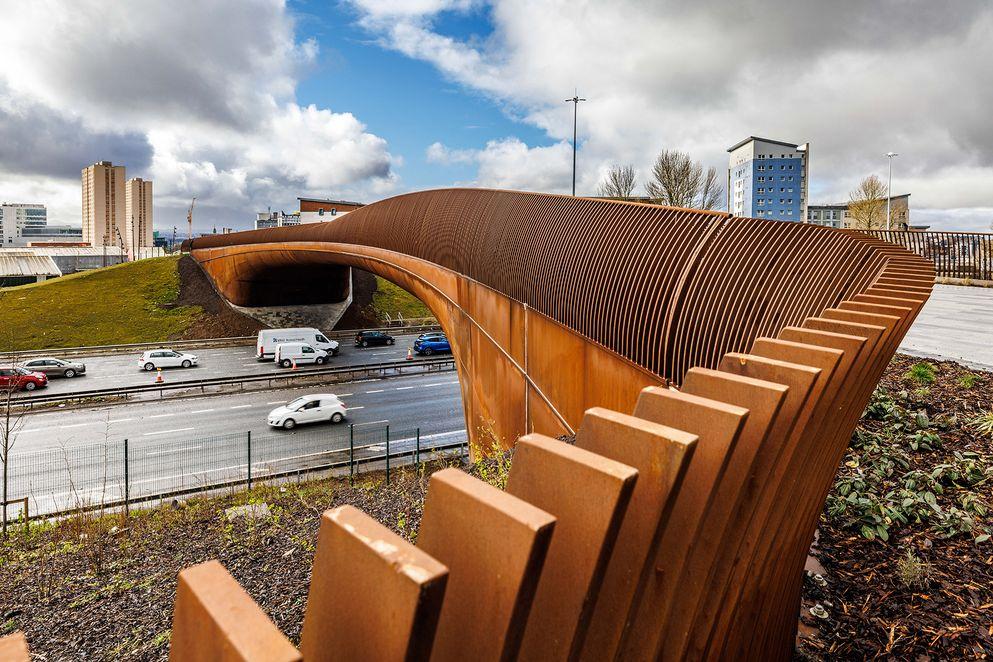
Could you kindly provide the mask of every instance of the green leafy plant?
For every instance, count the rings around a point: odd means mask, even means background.
[[[922,385],[930,385],[936,380],[936,370],[934,366],[927,362],[922,361],[915,364],[904,374],[904,378]]]
[[[912,549],[908,549],[905,554],[897,562],[897,573],[901,584],[907,588],[926,586],[929,580],[931,572],[931,568],[930,563],[921,560]]]
[[[959,377],[957,381],[958,385],[963,388],[967,389],[971,389],[978,382],[979,376],[973,373],[966,373]]]
[[[993,438],[993,409],[988,411],[975,418],[972,423],[973,427],[980,433]]]
[[[970,451],[954,451],[953,456],[944,463],[936,465],[932,471],[932,477],[946,485],[960,487],[971,487],[986,481],[990,475],[991,469],[983,458],[977,453]]]

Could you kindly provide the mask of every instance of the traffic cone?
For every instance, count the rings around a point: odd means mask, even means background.
[[[413,360],[413,356],[412,349],[410,348],[408,348],[407,357],[406,355],[406,360]]]
[[[291,359],[291,366],[292,364],[291,370],[297,370],[297,365],[295,361],[295,359]]]
[[[157,368],[157,375],[155,381],[155,383],[163,383],[164,381],[161,368]]]

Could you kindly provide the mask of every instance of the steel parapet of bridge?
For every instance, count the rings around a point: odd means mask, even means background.
[[[196,239],[191,249],[223,294],[242,306],[268,266],[332,262],[365,268],[400,284],[429,304],[453,342],[470,430],[489,425],[503,441],[520,439],[505,492],[451,468],[432,475],[416,548],[353,509],[337,509],[324,515],[304,633],[305,658],[331,659],[336,651],[307,644],[312,631],[350,651],[350,659],[788,660],[792,656],[805,560],[827,492],[861,412],[906,331],[927,299],[935,276],[931,263],[873,237],[818,227],[643,205],[510,192],[456,190],[412,194],[376,203],[332,223]],[[171,658],[196,659],[197,639],[227,630],[202,624],[230,622],[215,603],[193,597],[217,593],[192,585],[178,594]],[[362,647],[373,634],[356,622],[399,624],[381,633],[384,645]],[[355,600],[331,610],[338,597],[370,590],[373,582],[380,600]],[[257,627],[280,652],[289,644],[273,627]],[[186,575],[185,582],[226,583],[224,576]],[[250,598],[229,588],[240,609],[251,612]],[[575,446],[549,437],[575,431]],[[354,577],[353,568],[370,568],[368,576]],[[315,598],[315,586],[332,593]]]

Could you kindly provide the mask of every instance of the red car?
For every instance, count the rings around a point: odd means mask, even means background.
[[[6,368],[0,370],[0,389],[5,390],[21,390],[32,391],[38,388],[42,388],[48,386],[48,378],[44,373],[36,372],[32,372],[22,368]]]

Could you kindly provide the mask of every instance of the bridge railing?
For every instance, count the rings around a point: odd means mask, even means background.
[[[868,234],[904,247],[934,263],[937,277],[982,280],[993,280],[993,233],[892,231],[892,230],[867,231]]]

